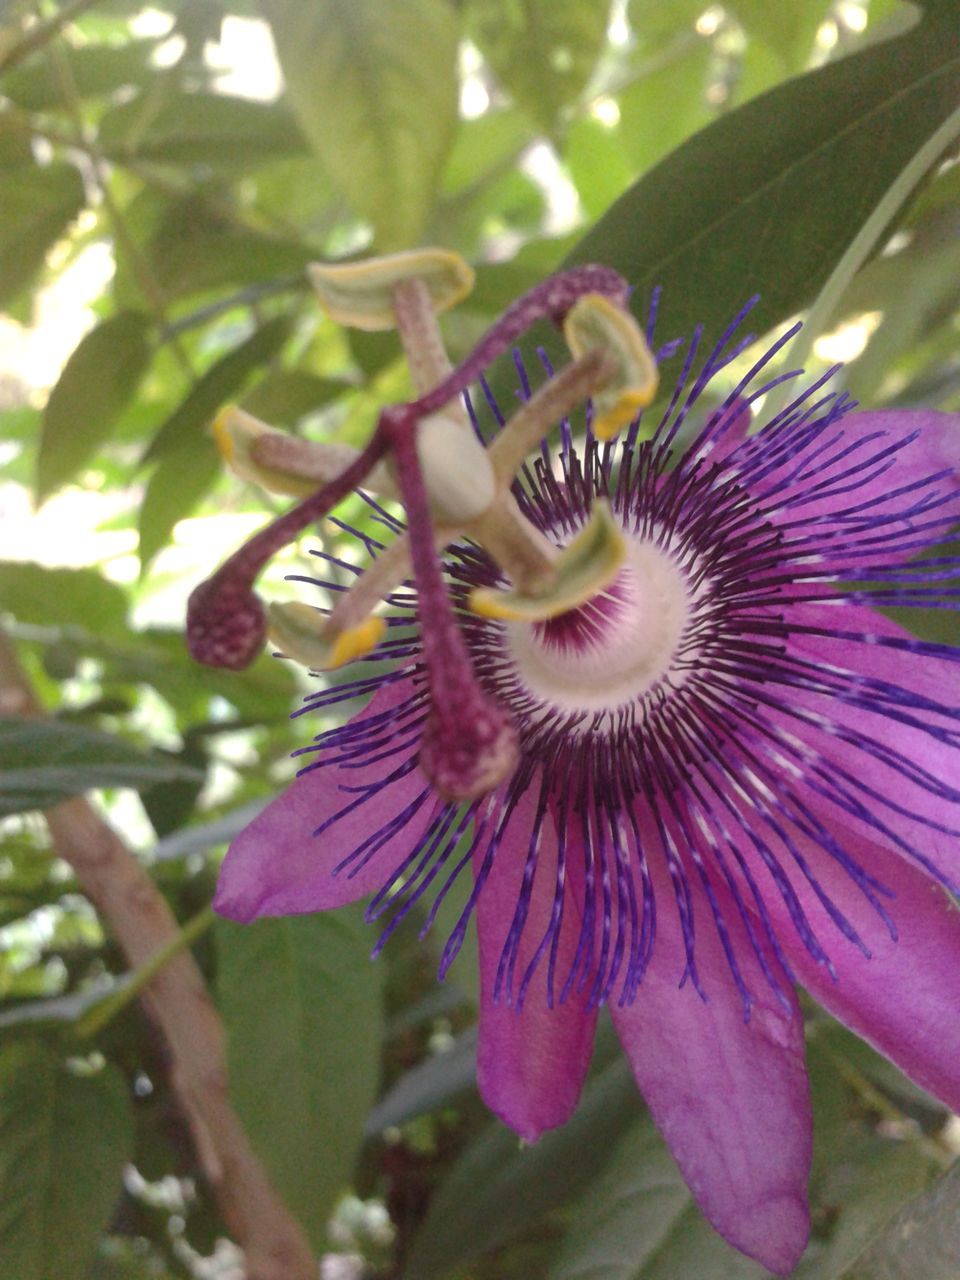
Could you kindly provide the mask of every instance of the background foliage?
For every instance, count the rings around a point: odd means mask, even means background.
[[[871,405],[922,403],[960,410],[960,12],[954,0],[727,0],[159,0],[148,10],[134,0],[0,3],[0,301],[9,317],[0,321],[0,610],[51,720],[28,726],[0,706],[0,1274],[19,1280],[138,1280],[234,1274],[235,1255],[171,1092],[168,1060],[109,932],[50,847],[40,809],[88,790],[144,863],[188,933],[228,1026],[232,1097],[259,1154],[314,1245],[349,1276],[582,1280],[745,1280],[763,1273],[720,1242],[698,1215],[608,1039],[601,1038],[594,1073],[575,1120],[528,1151],[483,1110],[472,1087],[476,973],[467,949],[444,987],[435,986],[436,941],[399,936],[375,965],[360,913],[211,929],[206,913],[223,844],[292,773],[287,754],[323,726],[287,718],[302,688],[296,673],[265,656],[243,677],[197,669],[184,654],[180,628],[187,591],[272,510],[271,501],[223,476],[206,425],[226,401],[305,435],[362,441],[381,403],[408,390],[393,338],[340,332],[311,303],[302,269],[309,260],[436,241],[458,249],[478,267],[477,291],[445,324],[452,349],[461,353],[513,295],[565,261],[606,260],[632,279],[638,308],[662,284],[661,333],[717,332],[754,292],[758,333],[785,324],[831,286],[805,350],[814,369],[846,355],[845,385]],[[946,1277],[960,1249],[957,1176],[940,1176],[958,1150],[956,1121],[836,1024],[812,1011],[808,1048],[817,1109],[813,1241],[796,1274],[802,1280]],[[282,572],[310,572],[306,545],[274,571],[269,591],[290,596]],[[911,624],[952,641],[942,617]],[[339,532],[327,524],[316,538],[335,553]],[[499,370],[499,392],[512,395],[511,371]]]

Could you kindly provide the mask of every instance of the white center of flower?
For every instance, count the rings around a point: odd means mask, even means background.
[[[629,548],[625,565],[611,587],[580,608],[543,624],[509,623],[507,629],[508,645],[520,680],[534,697],[566,710],[610,710],[639,698],[668,672],[689,616],[690,593],[683,574],[669,554],[651,542],[632,539],[628,535]]]
[[[441,411],[422,420],[418,427],[417,451],[432,510],[436,517],[451,524],[466,524],[486,511],[496,497],[496,479],[489,457],[467,421],[458,412]]]

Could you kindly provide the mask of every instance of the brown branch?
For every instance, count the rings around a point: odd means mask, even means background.
[[[183,950],[170,959],[140,997],[165,1039],[171,1062],[171,1082],[188,1119],[199,1160],[215,1194],[229,1229],[245,1251],[248,1280],[316,1280],[317,1265],[303,1232],[278,1195],[253,1150],[228,1097],[224,1028],[191,952]],[[152,880],[121,839],[83,797],[75,797],[48,810],[45,815],[55,852],[72,866],[79,884],[119,943],[131,967],[137,968],[178,935],[178,923]],[[40,718],[45,714],[7,636],[0,630],[0,713]]]

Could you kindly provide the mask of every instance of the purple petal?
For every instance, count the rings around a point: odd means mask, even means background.
[[[923,652],[924,645],[902,628],[872,610],[845,603],[836,607],[792,606],[789,625],[810,628],[810,634],[793,633],[788,650],[806,664],[793,675],[794,686],[776,694],[781,709],[772,712],[771,721],[803,739],[811,756],[804,770],[810,784],[819,789],[819,804],[826,804],[824,792],[834,794],[836,807],[827,825],[839,820],[868,838],[899,849],[916,866],[923,860],[950,884],[960,880],[960,662]],[[810,683],[828,685],[822,692],[811,691]],[[850,811],[851,804],[866,811],[860,818]]]
[[[815,523],[820,562],[842,573],[850,562],[849,547],[859,541],[860,550],[854,568],[901,565],[925,547],[943,540],[960,516],[960,415],[920,409],[853,413],[825,430],[814,465],[800,465],[791,453],[755,487],[775,499],[780,515],[790,523],[804,521],[810,529]]]
[[[897,941],[845,872],[831,859],[819,856],[807,841],[805,845],[820,885],[853,925],[872,954],[868,959],[854,944],[838,936],[811,890],[797,883],[797,891],[810,920],[836,968],[836,982],[823,965],[817,965],[790,925],[785,906],[775,894],[766,894],[768,910],[797,978],[825,1008],[894,1062],[915,1081],[956,1111],[960,1108],[960,910],[937,884],[887,849],[850,831],[834,830],[838,841],[860,864],[896,895],[883,903],[896,925]]]
[[[563,1003],[548,1007],[548,961],[538,964],[519,1011],[502,990],[497,999],[497,973],[521,893],[524,869],[537,814],[536,798],[529,790],[521,796],[507,826],[477,906],[481,985],[478,1060],[478,1087],[487,1106],[526,1141],[535,1141],[545,1130],[564,1124],[576,1107],[592,1053],[596,1012],[586,1010],[586,995],[573,992]],[[515,997],[526,969],[546,931],[553,907],[557,864],[557,838],[553,822],[548,812],[540,825],[536,873],[531,890],[529,913],[521,941],[513,991]],[[579,934],[579,918],[569,894],[559,934],[557,973],[565,975],[572,962]]]
[[[221,869],[214,907],[220,914],[245,923],[262,916],[308,913],[336,907],[361,898],[388,882],[394,870],[425,832],[435,805],[428,784],[417,767],[372,793],[370,800],[343,788],[373,786],[402,766],[402,756],[357,768],[324,762],[297,777],[231,844]],[[402,680],[382,687],[364,710],[350,722],[353,728],[388,712],[413,695],[413,682]],[[336,870],[353,853],[391,824],[397,818],[398,830],[367,859],[365,850],[350,864]],[[405,823],[398,819],[413,805]],[[426,793],[426,799],[417,806],[417,798]],[[328,823],[320,835],[314,833]]]
[[[789,1016],[768,988],[730,895],[718,884],[714,892],[755,1002],[748,1023],[704,894],[697,894],[696,960],[707,997],[706,1003],[684,977],[686,956],[680,925],[669,905],[674,897],[665,870],[651,866],[657,895],[659,923],[652,960],[631,1006],[611,1006],[612,1017],[642,1093],[704,1215],[731,1244],[780,1275],[789,1273],[804,1250],[810,1228],[806,1188],[811,1156],[811,1115],[804,1059],[802,1019],[791,991]]]

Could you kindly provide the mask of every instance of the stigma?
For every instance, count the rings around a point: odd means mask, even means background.
[[[517,764],[516,731],[510,716],[477,678],[448,591],[440,556],[446,548],[469,539],[495,565],[507,587],[476,590],[466,604],[479,615],[506,620],[518,660],[532,687],[560,689],[577,656],[556,637],[571,634],[573,616],[604,618],[603,635],[618,655],[612,663],[590,650],[599,697],[611,698],[619,685],[636,687],[661,666],[682,618],[674,582],[655,555],[623,535],[605,502],[598,501],[581,531],[565,546],[557,547],[517,503],[515,483],[528,458],[568,413],[592,397],[594,435],[608,440],[652,401],[658,384],[656,364],[627,305],[627,282],[607,267],[585,266],[560,273],[516,300],[456,368],[448,360],[437,317],[469,292],[473,272],[457,256],[441,250],[420,250],[359,263],[313,267],[310,277],[329,316],[355,328],[397,328],[410,371],[416,398],[382,410],[372,437],[363,450],[293,440],[235,409],[219,415],[213,432],[225,460],[242,478],[300,498],[301,503],[254,537],[193,593],[189,604],[187,642],[198,661],[240,669],[254,659],[267,631],[282,654],[320,671],[366,656],[386,641],[381,602],[411,579],[416,589],[431,710],[423,729],[419,763],[439,794],[449,800],[472,800],[495,789]],[[357,489],[403,509],[399,535],[328,611],[298,602],[262,606],[253,589],[258,572],[275,552]],[[474,430],[464,403],[471,384],[536,321],[543,317],[561,325],[573,358],[508,420],[488,449]],[[637,618],[650,634],[637,650]],[[618,618],[633,616],[632,630]]]

